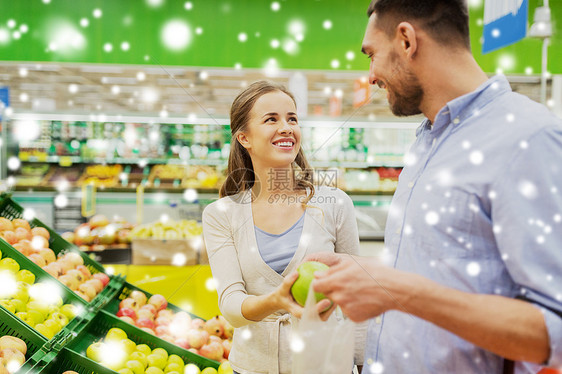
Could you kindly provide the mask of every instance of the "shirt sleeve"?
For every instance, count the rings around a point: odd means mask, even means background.
[[[359,255],[359,238],[356,218],[354,211],[353,200],[344,192],[339,189],[337,195],[336,236],[335,253],[346,253],[352,255]],[[368,320],[360,323],[355,323],[355,338],[354,361],[356,365],[362,365],[364,361],[364,355],[368,325]]]
[[[335,253],[346,253],[352,255],[359,255],[359,237],[353,202],[349,196],[344,192],[338,189],[335,195],[336,199],[336,234]]]
[[[254,322],[247,319],[242,314],[241,308],[244,301],[248,296],[245,286],[240,267],[236,248],[231,227],[224,212],[222,212],[213,205],[209,205],[204,211],[202,216],[203,232],[204,239],[211,269],[217,287],[219,309],[223,315],[232,326],[237,328]]]
[[[551,126],[542,129],[530,138],[521,142],[521,146],[493,186],[492,212],[491,217],[493,222],[495,235],[501,255],[509,273],[516,285],[517,296],[532,303],[542,310],[549,337],[550,353],[547,366],[562,367],[562,202],[562,127]]]

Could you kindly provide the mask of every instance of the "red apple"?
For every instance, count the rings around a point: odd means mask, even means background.
[[[155,327],[155,331],[157,336],[166,335],[170,333],[169,328],[168,326],[160,325]]]
[[[141,330],[145,331],[153,335],[155,335],[155,334],[154,330],[151,329],[147,327],[141,327]]]
[[[104,287],[108,284],[110,280],[109,276],[103,273],[97,273],[93,275],[94,278],[98,279],[103,282]]]
[[[206,321],[204,328],[210,335],[215,335],[218,337],[222,336],[224,331],[222,322],[220,320],[218,316],[216,316]]]
[[[170,319],[166,317],[159,317],[155,319],[155,324],[158,326],[167,326],[171,323],[171,319]]]
[[[195,354],[199,355],[199,350],[192,347],[193,348],[190,348],[187,350]]]
[[[214,342],[212,342],[208,344],[201,347],[199,353],[203,356],[213,360],[218,361],[222,359],[224,354],[224,348],[221,343]]]
[[[203,329],[205,325],[205,321],[201,320],[203,319],[196,318],[192,320],[191,327],[194,329]]]
[[[189,330],[187,335],[187,339],[191,347],[198,349],[202,347],[202,346],[206,344],[209,338],[209,335],[206,331],[202,330]]]
[[[161,310],[166,309],[168,303],[164,296],[157,294],[153,295],[152,295],[148,301],[148,304],[151,304],[155,306],[157,310]]]
[[[157,316],[158,317],[164,317],[162,316],[169,317],[171,320],[174,316],[174,312],[168,309],[166,309],[158,311]]]
[[[120,309],[125,308],[130,308],[134,310],[138,310],[139,308],[138,304],[135,300],[128,298],[126,298],[120,302],[119,307]]]
[[[100,293],[103,289],[103,283],[98,279],[90,279],[85,282],[85,283],[93,285],[96,290],[97,293]]]
[[[42,256],[34,253],[28,256],[29,259],[36,264],[41,267],[43,267],[47,265],[46,262]]]
[[[137,316],[135,310],[131,308],[126,307],[124,308],[119,309],[116,315],[119,317],[125,316],[129,317],[134,320],[138,319],[137,318]]]
[[[122,320],[130,324],[135,325],[135,321],[130,317],[126,316],[120,316],[122,317],[118,317]]]
[[[145,293],[141,291],[135,290],[134,291],[133,290],[129,296],[129,297],[137,301],[139,306],[141,306],[145,305],[147,301],[147,297]]]
[[[157,313],[157,310],[155,306],[151,304],[146,304],[139,308],[145,310],[149,310],[155,317]]]
[[[187,339],[185,338],[176,338],[174,341],[175,344],[185,349],[187,349],[191,348]]]
[[[155,326],[154,321],[150,319],[146,318],[138,318],[135,323],[137,327],[146,327],[152,329],[150,330],[154,330]]]
[[[223,340],[222,344],[224,349],[224,358],[228,359],[229,355],[232,345],[232,341],[230,340]]]
[[[137,312],[137,317],[140,319],[148,319],[152,321],[154,321],[154,314],[149,310],[140,308]]]
[[[83,273],[84,277],[88,280],[92,277],[91,273],[87,267],[83,265],[78,265],[76,268],[76,270],[78,270]],[[102,284],[102,289],[103,287],[103,282]]]

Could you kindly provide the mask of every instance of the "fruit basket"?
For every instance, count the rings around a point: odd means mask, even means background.
[[[44,336],[45,341],[59,335],[65,325],[71,324],[75,315],[86,309],[86,302],[62,284],[53,282],[52,277],[23,255],[0,239],[0,251],[2,259],[0,263],[0,281],[3,286],[2,293],[7,293],[2,295],[0,303],[3,312],[8,313],[27,329],[32,330],[37,334]]]
[[[105,304],[105,310],[109,313],[118,317],[122,320],[164,340],[199,355],[218,362],[228,358],[232,342],[233,328],[222,316],[216,316],[207,321],[174,305],[169,303],[162,295],[153,295],[124,281],[121,289],[113,299]]]
[[[36,354],[29,359],[20,369],[16,374],[60,374],[67,371],[74,371],[80,374],[89,374],[93,373],[100,374],[115,374],[115,372],[98,364],[96,362],[65,348],[59,351],[53,351],[43,355]]]
[[[112,339],[119,344],[124,344],[122,340],[127,339],[137,345],[146,345],[152,350],[159,348],[164,349],[168,355],[177,355],[186,365],[189,363],[194,364],[201,369],[208,367],[218,369],[219,363],[198,355],[157,337],[134,326],[118,318],[103,310],[99,310],[97,314],[91,313],[87,318],[90,320],[81,328],[75,328],[76,336],[69,341],[66,347],[74,352],[103,361],[107,359],[106,364],[115,365],[115,360],[124,361],[128,360],[129,356],[120,358],[112,357],[104,357],[104,351],[102,344],[109,342],[108,332],[112,334]],[[128,355],[136,349],[129,350],[124,345],[123,349]],[[119,365],[114,366],[116,369]]]
[[[27,362],[33,356],[37,354],[39,358],[46,354],[41,349],[47,341],[46,339],[16,317],[11,313],[0,307],[0,337],[7,336],[12,336],[20,339],[24,341],[26,345],[27,351],[25,355]]]
[[[32,262],[36,266],[28,265],[40,273],[46,272],[48,276],[58,280],[71,292],[79,296],[88,303],[93,301],[103,293],[105,287],[111,279],[105,272],[103,266],[82,252],[74,245],[68,242],[36,218],[25,220],[21,218],[24,214],[24,209],[8,196],[2,195],[0,202],[0,232],[1,242]]]

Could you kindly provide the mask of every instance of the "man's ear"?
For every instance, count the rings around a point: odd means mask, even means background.
[[[237,140],[244,148],[249,149],[251,148],[251,145],[245,133],[239,132],[236,137]]]
[[[412,24],[408,22],[401,22],[397,27],[397,40],[399,43],[400,50],[405,57],[409,59],[412,59],[417,51],[417,42],[418,34]]]

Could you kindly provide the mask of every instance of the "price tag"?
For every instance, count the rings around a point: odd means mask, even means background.
[[[93,216],[95,214],[96,206],[96,187],[94,183],[89,183],[82,186],[82,216],[87,217]]]

